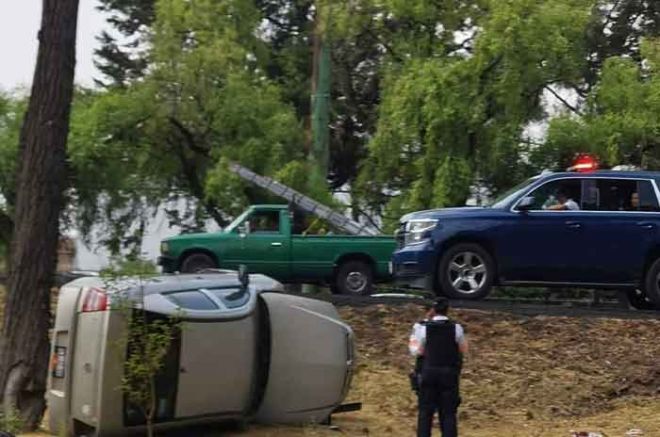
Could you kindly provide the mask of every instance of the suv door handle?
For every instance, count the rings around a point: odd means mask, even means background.
[[[644,229],[653,229],[657,226],[653,223],[647,222],[640,222],[636,224]]]
[[[277,247],[281,247],[282,245],[282,243],[280,242],[273,242],[272,241],[271,246]]]
[[[580,222],[574,221],[569,221],[565,222],[565,224],[568,228],[573,229],[578,229],[582,228],[582,224]]]

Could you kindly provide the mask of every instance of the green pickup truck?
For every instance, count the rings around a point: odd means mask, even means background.
[[[373,236],[333,235],[333,229],[328,225],[302,212],[290,210],[287,205],[253,205],[222,231],[213,233],[184,234],[162,240],[159,262],[165,272],[194,272],[211,268],[238,269],[239,264],[245,264],[251,272],[264,274],[286,283],[306,283],[329,284],[333,292],[345,294],[369,294],[374,282],[387,280],[390,276],[390,257],[395,247],[394,237]]]

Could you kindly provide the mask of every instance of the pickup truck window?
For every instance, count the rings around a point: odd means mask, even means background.
[[[250,211],[248,210],[246,211],[245,211],[236,218],[225,228],[225,232],[232,232],[237,231],[239,226],[245,221]]]
[[[250,233],[280,233],[280,214],[279,210],[266,210],[262,211],[258,211],[249,216],[250,228]]]
[[[325,220],[300,210],[295,210],[293,217],[293,222],[292,235],[341,235],[345,233],[337,229]]]

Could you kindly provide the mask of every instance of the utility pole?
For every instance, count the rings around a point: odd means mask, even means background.
[[[330,53],[328,45],[325,41],[325,27],[322,23],[321,10],[317,1],[316,6],[313,36],[313,56],[311,106],[312,114],[311,118],[312,146],[308,156],[312,169],[308,182],[309,187],[315,189],[319,187],[327,188],[327,177],[329,161],[329,116],[330,94]],[[318,291],[318,287],[312,284],[303,284],[303,293],[314,293]]]
[[[310,176],[310,184],[325,186],[327,182],[327,177],[329,158],[329,117],[330,95],[330,74],[331,64],[329,47],[325,40],[325,27],[321,22],[320,9],[317,5],[315,20],[312,86],[311,104],[312,110],[312,120],[311,125],[313,142],[309,156],[313,170]]]

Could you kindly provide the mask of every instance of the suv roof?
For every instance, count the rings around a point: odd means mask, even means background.
[[[601,177],[632,178],[660,178],[660,171],[629,171],[607,170],[596,170],[598,171],[584,172],[555,172],[538,175],[541,177],[549,177],[549,178],[570,176],[577,177]]]

